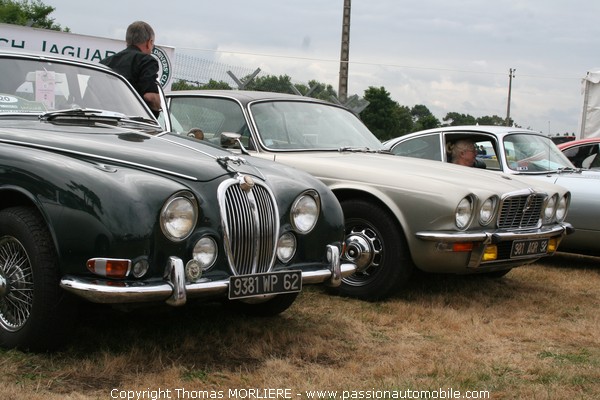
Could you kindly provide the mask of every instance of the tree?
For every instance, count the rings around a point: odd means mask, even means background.
[[[409,107],[401,106],[390,98],[390,93],[386,91],[384,87],[377,88],[373,87],[369,87],[365,92],[364,99],[370,102],[369,104],[360,115],[362,120],[369,129],[381,140],[390,139],[411,132],[412,126],[412,118]]]
[[[431,112],[425,105],[414,105],[410,112],[411,112],[413,123],[413,131],[416,131],[433,128],[436,128],[440,126],[440,122]]]
[[[449,112],[443,119],[444,122],[447,122],[443,125],[447,126],[470,125],[475,125],[476,121],[475,117],[467,114],[461,114],[457,112]]]
[[[308,85],[298,84],[294,84],[297,90],[303,95],[308,95],[310,97],[319,99],[327,101],[331,101],[332,98],[337,98],[337,94],[335,90],[332,85],[319,82],[315,80],[309,80]]]
[[[291,77],[287,75],[280,75],[279,77],[272,75],[267,75],[263,76],[258,76],[246,83],[245,90],[269,91],[273,92],[286,93],[293,93],[292,88]],[[245,78],[241,80],[245,83]]]
[[[49,14],[55,11],[54,7],[45,5],[39,0],[23,0],[19,1],[13,0],[0,0],[0,22],[11,24],[41,28],[59,31],[63,30],[60,25],[55,23],[53,18],[49,18]],[[64,31],[69,32],[70,28],[65,28]]]
[[[498,116],[496,115],[492,115],[494,116],[486,116],[480,117],[476,119],[477,124],[482,125],[487,125],[504,126],[506,122],[506,119]]]
[[[207,83],[203,84],[199,82],[193,82],[182,79],[179,79],[171,85],[171,90],[175,91],[182,90],[206,90],[210,89],[227,90],[232,90],[231,86],[227,82],[221,81],[216,81],[212,79]]]

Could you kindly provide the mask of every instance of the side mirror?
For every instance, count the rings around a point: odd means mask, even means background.
[[[238,133],[226,132],[222,132],[220,136],[220,141],[221,147],[228,148],[240,148],[242,154],[250,155],[247,150],[242,143],[240,139],[241,139],[242,135]]]
[[[222,132],[220,136],[220,145],[225,148],[229,148],[236,147],[236,144],[238,144],[240,139],[242,135],[237,133],[227,132]]]

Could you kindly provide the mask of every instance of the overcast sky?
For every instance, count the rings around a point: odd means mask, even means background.
[[[363,95],[368,86],[384,87],[400,105],[425,104],[440,120],[450,111],[474,116],[497,115],[506,118],[510,68],[515,69],[511,97],[510,116],[519,125],[553,135],[577,131],[582,107],[581,81],[587,71],[600,69],[600,0],[461,0],[457,1],[437,0],[404,1],[398,0],[351,0],[351,11],[348,94]],[[69,27],[73,33],[123,40],[127,25],[134,20],[144,20],[152,25],[156,33],[156,43],[174,47],[177,53],[184,53],[254,70],[259,67],[265,75],[290,75],[294,82],[306,83],[311,79],[330,84],[337,90],[344,0],[145,0],[104,0],[95,4],[79,0],[42,0],[44,4],[57,8],[50,16],[63,27]]]

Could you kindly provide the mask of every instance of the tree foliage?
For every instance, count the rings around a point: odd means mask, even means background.
[[[182,90],[206,90],[210,89],[227,90],[232,90],[231,86],[227,82],[221,81],[216,81],[211,79],[208,83],[204,84],[197,82],[191,82],[183,79],[179,79],[171,85],[171,90],[175,91]]]
[[[360,115],[361,119],[370,130],[381,140],[389,139],[410,132],[412,128],[412,117],[408,108],[400,105],[390,97],[390,93],[386,91],[384,87],[369,87],[365,92],[364,98],[370,103]]]
[[[54,7],[45,5],[39,0],[0,0],[0,22],[11,24],[41,28],[59,31],[63,31],[60,25],[55,23],[53,18],[48,16],[55,11]],[[69,32],[69,28],[65,28],[64,31]]]
[[[411,109],[411,113],[413,121],[413,131],[416,131],[428,129],[435,128],[440,126],[440,122],[431,112],[425,105],[420,104],[415,106]]]
[[[263,76],[257,76],[250,80],[249,81],[249,77],[242,78],[242,82],[245,83],[245,90],[267,91],[292,94],[293,93],[291,77],[287,75],[273,76],[275,75],[267,75]]]

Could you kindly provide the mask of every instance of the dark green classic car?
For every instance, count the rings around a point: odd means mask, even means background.
[[[290,307],[304,284],[339,285],[342,278],[355,272],[355,264],[340,262],[345,227],[340,205],[327,186],[303,172],[267,161],[237,155],[186,136],[164,132],[140,97],[123,78],[102,66],[38,55],[0,52],[0,275],[0,346],[36,350],[50,349],[64,342],[78,299],[124,306],[164,302],[177,307],[190,299],[213,300],[225,299],[245,312],[258,315],[277,314]]]

